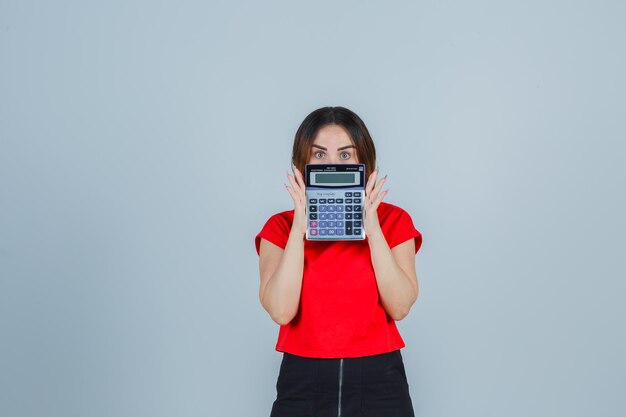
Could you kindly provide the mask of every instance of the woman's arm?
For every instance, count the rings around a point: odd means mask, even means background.
[[[377,208],[388,191],[381,191],[387,175],[377,182],[378,169],[370,175],[366,186],[365,213],[365,229],[368,239],[373,267],[381,300],[381,303],[389,316],[395,320],[402,320],[409,312],[411,307],[415,302],[419,293],[414,260],[415,254],[415,242],[413,238],[395,246],[391,250],[382,232],[377,213]]]
[[[415,257],[415,242],[412,238],[390,249],[380,228],[367,235],[371,254],[371,258],[375,274],[382,305],[391,318],[397,321],[403,319],[409,312],[411,307],[417,299],[419,291],[414,261]]]
[[[262,238],[259,250],[259,265],[261,280],[259,295],[261,303],[274,321],[281,325],[289,323],[297,313],[299,305],[303,276],[304,254],[304,237],[306,233],[306,195],[304,179],[298,169],[293,166],[295,176],[287,173],[290,186],[285,185],[294,202],[294,216],[289,236],[284,250]]]
[[[260,252],[259,265],[261,281],[259,295],[262,306],[276,323],[282,325],[289,323],[298,311],[303,275],[304,253],[304,234],[292,229],[284,250],[278,246],[262,238],[260,245]]]

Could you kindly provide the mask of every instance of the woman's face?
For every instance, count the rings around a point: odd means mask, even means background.
[[[346,130],[342,127],[338,125],[324,125],[318,132],[313,142],[308,164],[353,164],[358,163],[358,158],[356,148]]]

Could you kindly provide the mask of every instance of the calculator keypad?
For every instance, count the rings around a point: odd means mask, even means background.
[[[347,191],[343,192],[337,191],[334,198],[318,198],[312,197],[308,198],[308,234],[310,238],[325,240],[334,238],[339,240],[352,239],[363,239],[363,216],[362,191]]]

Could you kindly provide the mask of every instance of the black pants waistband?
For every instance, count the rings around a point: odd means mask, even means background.
[[[277,397],[273,405],[271,417],[316,416],[330,417],[339,415],[343,417],[359,416],[414,417],[402,356],[399,349],[391,352],[376,355],[353,358],[308,358],[284,352],[276,385]]]

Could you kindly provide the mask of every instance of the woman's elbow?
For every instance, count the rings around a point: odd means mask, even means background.
[[[288,324],[292,320],[295,315],[297,311],[293,311],[293,309],[288,308],[285,306],[280,307],[276,306],[273,308],[266,308],[266,310],[274,322],[282,326]]]
[[[410,310],[410,308],[406,309],[399,309],[390,314],[391,318],[395,321],[399,321],[405,318],[408,314]]]
[[[281,326],[287,324],[293,319],[294,315],[292,314],[283,313],[279,314],[271,314],[270,312],[270,316],[274,322]]]
[[[417,298],[417,292],[411,300],[410,300],[408,305],[398,306],[391,311],[390,310],[389,315],[393,320],[398,321],[399,321],[405,318],[409,313],[413,304],[414,304]]]
[[[288,306],[280,305],[272,305],[267,299],[266,301],[263,292],[259,297],[262,306],[266,311],[274,322],[280,325],[284,325],[289,323],[297,313],[297,308],[294,312],[293,308],[288,308]]]

